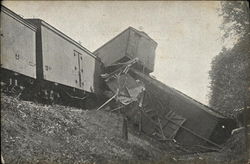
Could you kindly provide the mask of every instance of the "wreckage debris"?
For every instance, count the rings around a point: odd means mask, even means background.
[[[105,72],[101,76],[105,83],[108,89],[106,92],[109,98],[101,107],[111,103],[119,104],[116,110],[123,110],[125,116],[129,118],[133,122],[139,126],[138,130],[143,132],[150,136],[162,141],[170,141],[180,145],[195,146],[207,151],[222,149],[221,145],[229,138],[233,129],[237,127],[234,120],[223,116],[210,108],[200,103],[180,92],[172,88],[149,76],[149,73],[153,71],[154,60],[148,60],[155,58],[155,49],[157,45],[149,36],[142,32],[136,30],[132,28],[129,28],[105,44],[94,52],[103,62]]]

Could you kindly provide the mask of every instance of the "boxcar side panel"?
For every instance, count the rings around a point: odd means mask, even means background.
[[[42,45],[43,65],[43,69],[44,79],[61,84],[72,87],[85,90],[89,92],[93,92],[95,88],[94,87],[95,59],[86,52],[70,42],[47,27],[42,25],[41,27]],[[80,75],[80,80],[79,78]]]
[[[128,42],[127,55],[128,55],[134,58],[134,57],[138,57],[140,61],[146,68],[152,72],[153,72],[154,68],[155,55],[155,51],[157,44],[141,35],[133,30],[130,30],[129,43]]]
[[[124,56],[125,58],[126,53],[128,38],[129,34],[129,30],[127,30],[116,37],[94,52],[96,56],[98,56],[104,64],[105,67],[110,65],[123,58]]]
[[[14,71],[27,76],[34,78],[36,78],[36,63],[35,34],[35,30],[30,28],[25,25],[20,18],[15,18],[15,15],[11,15],[7,14],[3,11],[1,11],[1,67],[9,70]]]

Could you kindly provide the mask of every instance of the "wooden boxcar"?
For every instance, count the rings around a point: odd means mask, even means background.
[[[236,124],[234,120],[225,117],[212,110],[212,109],[200,103],[186,95],[164,84],[159,81],[148,76],[138,71],[134,70],[130,72],[134,78],[139,79],[145,83],[146,89],[144,109],[146,112],[151,110],[160,117],[163,132],[166,138],[175,139],[179,143],[190,146],[201,145],[207,144],[211,146],[219,145],[226,141],[226,140],[231,134],[232,129],[236,128]],[[154,133],[154,128],[149,125],[144,128],[151,128],[151,131],[148,133]],[[150,122],[146,119],[144,122],[146,124]]]
[[[100,63],[97,59],[92,53],[75,41],[55,28],[50,25],[44,21],[40,19],[26,19],[30,22],[37,26],[37,31],[36,37],[37,55],[37,75],[38,79],[44,80],[70,87],[89,92],[90,93],[97,93],[99,88],[98,87],[100,67]]]
[[[27,77],[35,79],[36,77],[36,43],[35,39],[36,35],[36,27],[24,19],[7,8],[1,5],[1,68],[5,73],[6,69],[12,73],[14,72],[17,74],[24,75]],[[6,77],[1,78],[7,78]]]
[[[148,73],[153,72],[154,68],[155,58],[155,50],[158,44],[145,33],[137,30],[131,27],[129,27],[114,38],[112,39],[102,46],[95,51],[94,54],[99,57],[104,64],[105,67],[110,66],[115,63],[119,61],[124,61],[124,59],[132,59],[137,57],[139,60],[139,62],[137,66],[139,69],[144,69],[144,71]]]

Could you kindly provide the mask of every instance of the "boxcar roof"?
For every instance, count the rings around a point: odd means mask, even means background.
[[[147,35],[145,32],[141,31],[138,30],[132,27],[129,27],[123,31],[107,42],[92,53],[96,54],[97,50],[98,51],[103,47],[111,42],[115,39],[117,38],[124,33],[129,30],[135,31],[135,32],[140,34],[141,35],[145,38],[147,38],[147,39],[152,41],[153,42],[157,45],[157,42]]]
[[[19,15],[13,12],[13,11],[2,5],[1,6],[1,12],[2,12],[6,14],[14,19],[20,23],[24,25],[34,31],[38,30],[37,29],[36,26],[35,26],[31,23],[25,19],[23,18]]]
[[[100,61],[99,58],[98,58],[94,55],[93,54],[93,53],[84,47],[68,36],[48,23],[41,19],[28,19],[26,20],[33,22],[31,21],[35,21],[34,20],[39,22],[39,24],[46,27],[50,30],[54,32],[58,35],[65,39],[79,48],[86,52],[91,56],[99,61]]]

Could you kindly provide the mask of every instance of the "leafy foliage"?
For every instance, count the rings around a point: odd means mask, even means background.
[[[216,109],[229,112],[235,109],[244,108],[244,103],[247,99],[247,92],[250,80],[250,72],[249,70],[250,58],[249,54],[250,50],[249,46],[250,44],[249,40],[249,36],[243,39],[239,42],[230,50],[222,49],[219,55],[214,58],[212,62],[212,68],[209,73],[211,80],[211,87],[212,93],[210,101],[210,105]]]
[[[222,10],[220,10],[219,16],[222,16],[223,18],[223,22],[220,28],[224,31],[223,38],[224,39],[229,38],[234,36],[232,35],[238,35],[241,37],[246,34],[249,33],[249,4],[245,1],[222,1],[221,4]]]
[[[223,23],[221,27],[224,32],[223,39],[228,39],[231,35],[236,35],[240,38],[236,44],[234,45],[232,49],[227,49],[223,47],[220,53],[216,56],[214,58],[211,64],[211,69],[209,74],[211,81],[211,87],[210,106],[220,111],[228,113],[232,113],[233,109],[239,109],[244,107],[244,103],[249,103],[249,93],[250,71],[250,58],[249,51],[250,53],[249,24],[249,9],[247,10],[247,6],[245,2],[234,1],[226,2],[221,2],[222,8],[220,15],[223,17]]]

